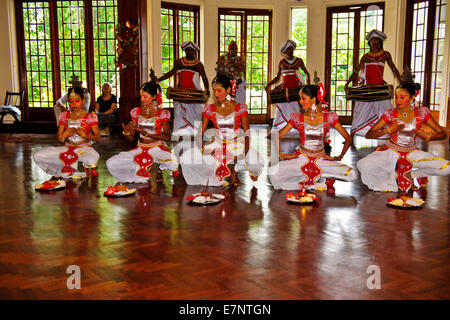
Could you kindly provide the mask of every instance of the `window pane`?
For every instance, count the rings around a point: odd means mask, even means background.
[[[433,44],[433,52],[432,77],[430,103],[430,110],[439,110],[441,101],[440,102],[441,97],[440,93],[442,88],[442,73],[444,48],[445,28],[445,15],[447,0],[438,0],[437,2],[435,19],[435,32]]]
[[[166,73],[172,69],[174,65],[174,61],[185,55],[181,48],[181,44],[186,41],[197,42],[196,36],[197,30],[199,11],[197,7],[179,9],[179,6],[169,5],[162,2],[161,5],[161,46],[162,74]],[[166,108],[173,107],[172,100],[169,100],[166,95],[167,87],[174,87],[174,76],[160,83],[163,93],[163,107]],[[174,25],[174,21],[178,21],[178,26]],[[176,34],[179,38],[174,38]]]
[[[344,86],[347,80],[352,72],[353,68],[354,18],[354,12],[347,12],[343,13],[332,13],[332,25],[331,62],[332,69],[330,87],[330,102],[329,100],[330,110],[337,112],[339,116],[351,116],[352,102],[346,100]]]
[[[86,87],[87,76],[85,46],[85,24],[84,1],[57,1],[58,26],[60,61],[61,83],[61,95],[63,95],[71,85],[69,83],[73,74],[77,75],[83,82],[83,87]],[[80,49],[79,53],[74,51],[75,47]]]
[[[307,35],[307,8],[291,8],[291,31],[292,29],[291,39],[295,41],[297,44],[294,54],[302,59],[306,64],[306,57]]]
[[[51,54],[50,47],[51,49],[50,27],[50,15],[49,4],[46,2],[30,2],[23,2],[23,9],[25,52],[25,58],[26,80],[28,84],[27,90],[29,106],[31,108],[53,107],[53,103],[54,99],[53,95]]]
[[[413,23],[412,49],[411,62],[411,71],[415,77],[415,81],[423,84],[425,72],[425,63],[426,41],[427,24],[428,6],[428,1],[423,2],[414,4]],[[421,90],[418,100],[420,103],[423,99],[423,90]]]
[[[118,22],[117,0],[106,1],[94,0],[92,2],[93,27],[94,35],[93,41],[94,45],[94,68],[95,90],[95,97],[91,97],[94,99],[101,95],[101,87],[104,82],[109,82],[112,87],[112,93],[118,97],[120,97],[120,80],[119,73],[116,69],[114,62],[116,58],[116,48],[117,44],[114,33],[114,29]]]
[[[268,79],[268,52],[261,44],[269,41],[269,16],[265,15],[249,15],[247,18],[247,30],[246,57],[247,61],[245,78],[247,83],[246,96],[246,102],[249,108],[249,114],[266,114],[267,110],[267,97],[264,88]]]

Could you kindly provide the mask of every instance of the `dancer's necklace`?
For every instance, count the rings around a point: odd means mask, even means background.
[[[80,118],[81,114],[81,110],[77,110],[79,111],[74,111],[75,116],[78,120]]]
[[[406,111],[401,111],[401,113],[404,119],[405,118],[408,116],[408,110],[404,110]]]
[[[150,115],[151,111],[151,107],[147,106],[144,106],[143,110],[144,110],[145,115]]]

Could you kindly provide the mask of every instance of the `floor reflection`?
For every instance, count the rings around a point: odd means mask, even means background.
[[[336,181],[334,195],[319,191],[320,200],[312,205],[291,204],[284,199],[286,191],[274,190],[268,180],[266,167],[258,181],[253,182],[245,171],[238,174],[243,186],[226,188],[187,186],[182,179],[164,175],[163,181],[126,185],[137,189],[133,196],[107,199],[103,194],[107,187],[118,183],[108,173],[104,161],[121,150],[131,149],[132,145],[120,136],[111,136],[95,145],[101,155],[98,178],[68,182],[64,191],[36,192],[34,186],[50,177],[37,168],[32,159],[33,152],[56,143],[53,135],[15,135],[7,138],[0,136],[0,191],[0,268],[0,297],[10,298],[167,299],[293,299],[450,298],[445,266],[450,262],[446,249],[450,247],[449,228],[450,177],[432,177],[425,193],[419,195],[427,200],[422,209],[400,210],[386,207],[386,199],[395,195],[370,191],[358,181],[351,183]],[[342,161],[352,166],[382,142],[356,138],[355,143]],[[67,292],[65,268],[71,264],[78,264],[84,272],[83,291],[77,295]],[[187,196],[204,190],[225,195],[225,199],[218,204],[201,206],[188,204]],[[378,265],[383,275],[383,290],[377,292],[366,289],[368,265]],[[265,129],[252,131],[252,146],[268,160],[270,148]],[[433,142],[419,146],[441,157],[449,157],[448,142]],[[332,131],[333,153],[340,152],[343,140]]]

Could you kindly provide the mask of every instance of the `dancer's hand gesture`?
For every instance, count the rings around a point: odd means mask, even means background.
[[[136,123],[134,121],[130,121],[126,126],[122,123],[123,130],[123,134],[126,135],[133,135],[136,129]]]

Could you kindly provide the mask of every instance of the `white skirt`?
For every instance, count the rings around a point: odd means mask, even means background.
[[[396,178],[396,170],[397,162],[400,154],[389,148],[381,151],[375,151],[358,161],[357,166],[361,174],[361,180],[368,188],[375,191],[394,192],[399,191]],[[407,157],[411,162],[413,168],[411,174],[412,178],[417,178],[431,176],[441,176],[450,174],[450,162],[446,159],[438,158],[431,153],[420,150],[412,150]]]
[[[159,141],[151,144],[143,144],[139,143],[137,147],[128,151],[124,151],[110,158],[106,162],[107,170],[115,177],[118,182],[139,183],[148,182],[149,175],[148,171],[152,163],[158,163],[161,170],[166,170],[177,171],[178,167],[178,162],[172,152],[167,151],[168,149],[164,142]]]
[[[206,145],[204,154],[196,147],[185,151],[181,157],[180,162],[185,180],[188,185],[198,185],[219,186],[226,185],[228,182],[216,176],[216,170],[223,164],[217,158],[210,155],[210,152],[214,149],[223,151],[223,146],[222,141],[216,138],[215,142]],[[261,173],[264,167],[264,160],[262,156],[250,147],[248,152],[244,158],[237,160],[234,170],[237,172],[248,170],[251,176],[256,179]],[[226,151],[231,157],[236,156],[243,155],[245,150],[245,141],[243,137],[234,141],[236,143],[230,143],[226,145]],[[231,160],[227,165],[234,163]]]
[[[48,147],[34,153],[33,158],[37,165],[48,174],[57,177],[68,177],[74,175],[83,176],[84,172],[78,172],[78,165],[79,161],[85,168],[96,168],[100,155],[90,146],[86,145],[76,146],[66,145],[59,147]],[[73,153],[69,153],[69,146],[74,147]],[[69,162],[65,163],[59,157],[66,158]]]
[[[353,113],[353,118],[351,128],[351,134],[364,137],[366,134],[381,117],[388,108],[392,108],[391,101],[389,100],[382,100],[380,101],[369,101],[371,102],[357,101],[355,103],[355,107]],[[387,139],[388,135],[383,136],[377,139]]]
[[[283,160],[274,165],[269,168],[269,177],[274,189],[293,190],[298,190],[302,188],[301,183],[308,181],[308,177],[302,172],[301,167],[311,161],[305,154],[300,154],[297,158],[288,160]],[[316,160],[315,164],[319,167],[321,173],[315,179],[313,184],[304,187],[307,189],[326,190],[325,178],[328,178],[350,182],[355,180],[359,177],[357,171],[347,165],[337,161],[326,160],[321,157]]]

